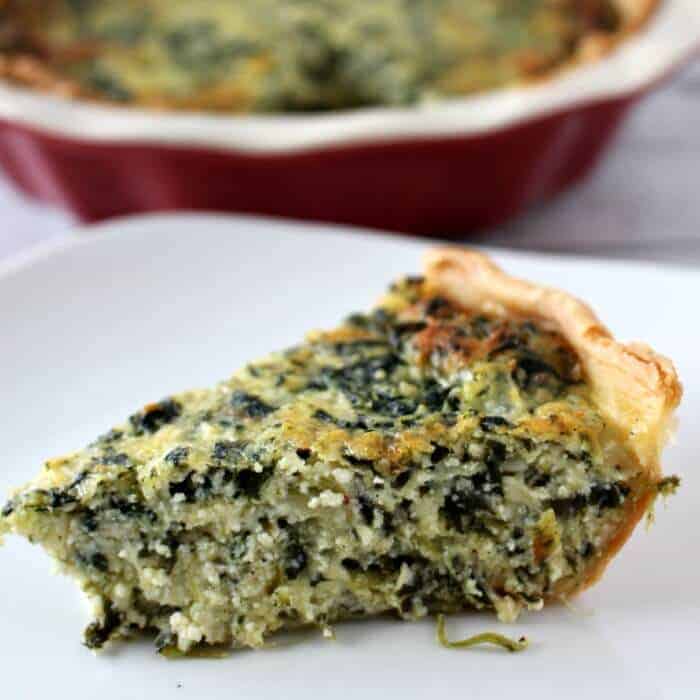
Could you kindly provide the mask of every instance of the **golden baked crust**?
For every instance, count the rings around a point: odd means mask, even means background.
[[[507,275],[485,255],[471,250],[455,248],[437,248],[428,252],[425,263],[427,283],[452,301],[464,307],[495,315],[521,314],[552,323],[578,353],[590,391],[591,399],[615,433],[615,437],[634,455],[637,467],[653,485],[662,478],[660,456],[672,426],[673,414],[682,397],[682,387],[672,362],[641,343],[624,344],[617,341],[587,305],[565,292],[535,284]],[[600,558],[596,560],[578,590],[588,587],[599,579],[608,563],[624,544],[657,495],[649,490],[628,505],[625,522]],[[557,592],[569,594],[577,591],[567,590]]]
[[[6,53],[0,55],[0,77],[39,90],[67,97],[132,106],[169,110],[185,109],[206,111],[243,112],[256,111],[256,102],[249,85],[215,85],[203,87],[192,94],[176,97],[153,94],[142,95],[123,103],[86,88],[79,80],[67,76],[61,69],[61,63],[71,59],[70,55],[56,55],[34,34],[25,28],[37,19],[26,20],[40,12],[31,3],[25,4],[19,0],[0,0],[0,45]],[[620,13],[621,25],[613,31],[594,30],[584,35],[570,59],[561,64],[537,67],[532,73],[521,76],[521,83],[541,83],[574,66],[598,61],[624,41],[642,29],[663,0],[612,0]],[[86,46],[75,49],[80,52],[91,52],[94,47]],[[585,14],[588,10],[584,7],[581,12]],[[260,82],[259,75],[254,82]],[[325,108],[333,105],[321,105]]]
[[[592,33],[589,38],[581,44],[578,57],[581,62],[592,62],[598,60],[616,47],[619,43],[642,29],[649,20],[651,16],[661,5],[662,0],[616,0],[616,5],[624,20],[623,28],[614,38],[600,33]]]

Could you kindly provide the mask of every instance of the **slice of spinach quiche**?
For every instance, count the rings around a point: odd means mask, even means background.
[[[372,312],[353,315],[335,330],[312,333],[302,344],[252,363],[213,389],[189,391],[148,405],[77,453],[48,461],[36,479],[16,492],[2,510],[0,527],[41,544],[95,601],[95,621],[87,628],[85,642],[92,649],[140,630],[156,631],[158,648],[186,651],[198,643],[258,647],[274,631],[304,624],[324,626],[347,617],[393,612],[406,619],[473,608],[494,610],[502,620],[513,620],[522,609],[537,610],[548,600],[569,596],[595,582],[659,493],[673,484],[660,473],[659,456],[682,391],[672,364],[643,345],[617,343],[586,306],[566,294],[508,277],[481,253],[439,248],[428,255],[425,276],[398,280]]]
[[[372,105],[403,105],[437,97],[458,96],[547,77],[566,66],[595,59],[641,28],[661,0],[235,0],[22,0],[0,1],[0,74],[26,84],[62,93],[126,104],[242,112],[341,109]]]

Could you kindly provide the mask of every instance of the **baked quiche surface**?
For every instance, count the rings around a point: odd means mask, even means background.
[[[547,600],[570,596],[595,581],[665,485],[658,459],[682,391],[671,363],[641,344],[619,345],[586,306],[566,294],[510,278],[479,253],[444,248],[430,252],[424,276],[398,280],[372,312],[352,315],[335,330],[312,333],[302,344],[252,363],[213,389],[189,391],[148,405],[81,451],[47,462],[38,477],[15,493],[1,511],[0,532],[14,532],[42,545],[94,602],[95,616],[84,637],[91,649],[142,630],[155,632],[158,649],[188,651],[195,645],[223,644],[258,647],[276,630],[309,624],[324,627],[345,618],[391,612],[408,619],[472,608],[494,610],[502,620],[514,620],[522,609],[538,610]]]
[[[0,72],[31,85],[114,102],[231,111],[289,111],[350,108],[368,105],[401,105],[438,97],[463,95],[547,76],[567,65],[596,58],[642,26],[660,0],[275,0],[210,0],[198,3],[185,0],[8,0],[0,5]]]

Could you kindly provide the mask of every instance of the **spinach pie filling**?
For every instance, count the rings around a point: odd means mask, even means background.
[[[542,77],[581,59],[595,57],[644,21],[658,0],[526,0],[371,0],[211,0],[199,3],[177,0],[7,0],[0,9],[0,51],[6,58],[3,72],[27,83],[114,102],[231,111],[290,111],[352,108],[370,105],[403,105],[437,97],[463,95]]]
[[[407,278],[395,283],[374,312],[354,315],[334,331],[313,333],[300,345],[251,364],[211,390],[190,391],[149,405],[78,453],[48,461],[37,479],[16,493],[2,509],[0,531],[14,531],[43,546],[95,601],[95,621],[86,629],[85,642],[91,649],[141,630],[155,631],[157,648],[187,650],[200,643],[258,647],[276,630],[307,624],[324,626],[348,617],[393,612],[406,619],[470,608],[495,610],[502,620],[514,620],[522,609],[539,609],[545,600],[581,589],[588,569],[602,556],[635,507],[659,485],[641,470],[592,403],[579,358],[563,336],[546,321],[525,316],[492,316],[466,310],[436,293],[424,278]]]

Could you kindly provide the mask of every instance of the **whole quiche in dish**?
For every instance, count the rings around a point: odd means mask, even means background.
[[[441,248],[428,254],[424,276],[399,279],[371,312],[354,314],[334,330],[312,333],[299,345],[255,361],[212,389],[187,391],[148,405],[79,452],[47,461],[37,478],[13,494],[0,514],[0,532],[14,532],[42,545],[95,603],[95,617],[84,638],[91,649],[142,630],[154,632],[158,649],[186,652],[199,645],[261,646],[274,631],[304,625],[327,627],[336,620],[392,612],[406,619],[467,609],[494,610],[503,621],[577,593],[597,580],[659,494],[674,490],[678,479],[661,475],[660,458],[682,391],[672,363],[643,344],[619,344],[588,307],[567,294],[507,276],[481,253]]]
[[[437,98],[456,97],[527,81],[544,79],[573,64],[595,60],[642,27],[661,0],[314,0],[211,0],[199,3],[179,0],[7,0],[0,4],[0,74],[24,84],[61,93],[126,104],[236,112],[324,110],[376,105],[404,105]]]

